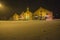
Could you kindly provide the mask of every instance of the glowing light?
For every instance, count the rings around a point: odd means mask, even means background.
[[[2,4],[0,4],[0,7],[2,7]]]

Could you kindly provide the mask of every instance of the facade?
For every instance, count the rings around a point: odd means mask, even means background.
[[[53,14],[50,10],[49,12],[48,10],[41,7],[34,12],[34,16],[35,18],[33,19],[38,19],[43,20],[47,18],[47,14],[49,17],[49,19],[53,19]]]
[[[13,20],[32,20],[32,12],[29,11],[29,8],[27,8],[26,12],[22,12],[19,16],[16,12],[13,16]]]
[[[40,20],[52,20],[53,19],[53,15],[52,11],[50,11],[41,7],[38,9],[33,13],[31,12],[30,11],[28,7],[25,13],[24,10],[19,16],[16,12],[13,16],[13,20],[34,20],[32,19],[37,20],[35,19]]]
[[[19,20],[19,16],[16,12],[13,16],[13,20],[17,20],[15,21]]]
[[[22,12],[19,16],[19,20],[24,20],[24,12]]]
[[[26,12],[24,12],[23,17],[24,15],[24,19],[28,20],[32,20],[32,12],[29,11],[29,9],[28,7]]]

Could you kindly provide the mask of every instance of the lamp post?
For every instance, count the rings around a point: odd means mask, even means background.
[[[4,13],[7,11],[9,10],[7,10],[8,8],[2,3],[0,3],[0,10],[3,14]]]
[[[2,6],[0,3],[0,8]]]
[[[0,9],[4,7],[3,6],[0,2]]]
[[[0,15],[3,15],[5,14],[5,10],[6,11],[5,7],[1,2],[0,4]],[[6,19],[4,18],[6,17],[2,16],[1,19]]]

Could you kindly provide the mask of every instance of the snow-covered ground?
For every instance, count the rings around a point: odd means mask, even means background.
[[[60,20],[58,20],[46,21],[34,20],[31,20],[27,21],[0,21],[0,40],[60,40]]]

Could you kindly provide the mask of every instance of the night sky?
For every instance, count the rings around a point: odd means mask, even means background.
[[[15,12],[19,14],[24,11],[26,11],[26,8],[29,7],[31,12],[33,12],[38,9],[38,8],[42,6],[43,7],[51,11],[53,11],[54,17],[55,18],[60,18],[60,11],[59,13],[60,9],[59,11],[60,7],[59,4],[60,6],[60,1],[58,0],[0,0],[0,4],[1,3],[5,6],[6,10],[6,12],[2,11],[2,13],[0,10],[0,18],[3,17],[1,18],[5,17],[9,18],[12,14],[13,16],[13,12],[14,14]]]

